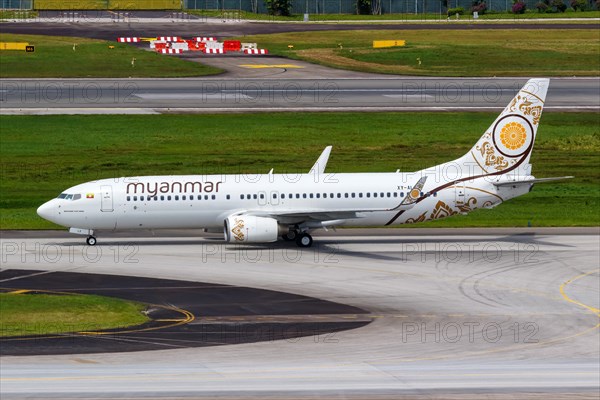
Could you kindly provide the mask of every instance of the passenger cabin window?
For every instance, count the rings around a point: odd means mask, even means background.
[[[230,200],[230,195],[228,195],[230,194],[226,195],[226,199],[229,200]]]
[[[213,201],[214,200],[216,199],[216,195],[212,195],[211,197]]]
[[[127,196],[126,200],[129,201],[130,201],[130,196]]]

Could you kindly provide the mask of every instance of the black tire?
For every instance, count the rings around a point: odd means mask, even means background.
[[[97,241],[97,240],[94,236],[90,236],[86,239],[86,243],[91,246],[92,246],[96,245]]]
[[[300,247],[302,247],[306,248],[311,247],[313,243],[313,239],[311,235],[307,233],[302,233],[297,236],[296,240],[296,244]]]
[[[294,241],[296,240],[298,236],[298,232],[294,230],[290,230],[289,232],[281,236],[284,241]]]

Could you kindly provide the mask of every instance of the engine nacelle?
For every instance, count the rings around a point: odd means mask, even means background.
[[[272,242],[276,241],[280,233],[278,223],[275,219],[266,217],[246,216],[242,215],[228,217],[224,222],[224,232],[226,241],[240,243],[244,242],[249,243],[259,243]]]

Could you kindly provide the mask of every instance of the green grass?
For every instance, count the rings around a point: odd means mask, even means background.
[[[4,337],[13,336],[36,335],[45,335],[72,332],[93,331],[126,327],[143,324],[150,319],[141,312],[145,309],[145,305],[115,298],[93,295],[68,294],[14,293],[0,293],[0,336]]]
[[[600,36],[588,30],[515,30],[488,29],[484,30],[387,30],[383,31],[373,30],[300,32],[240,37],[244,42],[255,42],[273,54],[320,64],[332,67],[352,70],[403,75],[442,76],[600,76]],[[408,43],[405,47],[386,49],[372,49],[372,40],[390,40],[404,39]],[[287,45],[294,45],[291,50]],[[417,59],[422,60],[420,66]]]
[[[3,19],[20,19],[35,18],[38,16],[38,12],[29,10],[8,10],[2,9],[4,10],[0,10],[0,20]]]
[[[454,159],[467,152],[496,117],[495,113],[333,113],[317,114],[279,113],[273,114],[165,115],[135,116],[0,116],[1,132],[0,229],[42,229],[58,227],[36,216],[36,208],[68,187],[95,179],[138,175],[225,173],[266,173],[273,167],[277,173],[307,171],[325,146],[330,144],[335,147],[327,169],[331,172],[357,172],[414,171]],[[491,210],[482,210],[469,215],[432,223],[431,226],[526,226],[528,221],[537,226],[600,226],[600,116],[595,113],[548,113],[543,116],[532,158],[534,174],[539,177],[574,175],[576,179],[561,183],[538,184],[532,193]]]
[[[34,4],[34,8],[38,10],[107,10],[173,10],[182,8],[180,0],[35,0]]]
[[[35,53],[28,53],[21,51],[3,51],[0,60],[0,78],[30,77],[43,78],[108,77],[112,78],[133,77],[164,77],[201,76],[221,73],[222,70],[197,63],[140,49],[128,44],[121,44],[116,42],[116,36],[114,42],[80,38],[29,35],[0,34],[0,41],[7,42],[27,42],[35,47]],[[131,62],[135,58],[135,67],[132,67]]]

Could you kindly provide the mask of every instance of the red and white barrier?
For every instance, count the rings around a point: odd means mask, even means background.
[[[205,48],[204,51],[205,54],[224,54],[224,50],[221,48]]]
[[[157,41],[151,41],[149,42],[149,46],[151,49],[155,49],[163,48],[167,47],[167,42],[165,41],[161,41],[155,40]]]
[[[137,43],[141,41],[141,38],[137,37],[119,37],[118,40],[118,42],[123,43]]]
[[[194,40],[198,42],[205,42],[212,41],[216,41],[216,38],[212,37],[195,37]]]
[[[170,42],[177,42],[182,41],[181,37],[173,36],[161,36],[156,39],[158,40]]]
[[[268,50],[266,49],[244,49],[244,54],[253,55],[264,55],[268,54]]]
[[[182,49],[174,49],[170,48],[168,49],[160,49],[160,53],[165,54],[180,54],[184,52],[184,50]]]

